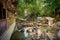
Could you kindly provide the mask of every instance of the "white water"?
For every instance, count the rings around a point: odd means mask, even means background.
[[[24,36],[27,37],[28,37],[28,31],[27,33],[28,28],[24,28]]]

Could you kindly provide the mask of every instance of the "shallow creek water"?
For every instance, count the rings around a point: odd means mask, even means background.
[[[25,40],[27,38],[27,40],[32,40],[32,37],[34,36],[39,39],[38,40],[40,39],[42,40],[42,39],[45,39],[46,38],[46,40],[50,40],[48,37],[44,37],[43,33],[38,29],[38,31],[35,31],[35,32],[37,32],[38,35],[36,37],[34,33],[31,34],[30,32],[27,32],[27,30],[29,30],[32,31],[33,28],[30,27],[25,27],[25,28],[23,28],[22,30],[17,30],[12,34],[12,36],[11,36],[11,40]],[[28,39],[28,37],[30,37],[30,39]],[[34,40],[36,40],[35,38]],[[41,36],[42,33],[42,36]],[[32,36],[32,35],[34,35]],[[33,31],[34,32],[34,31]],[[46,35],[45,36],[46,36]],[[40,38],[41,37],[41,38]],[[43,38],[42,37],[43,37]],[[55,39],[54,40],[55,40]],[[57,40],[57,39],[56,39]],[[59,39],[58,40],[59,40]]]

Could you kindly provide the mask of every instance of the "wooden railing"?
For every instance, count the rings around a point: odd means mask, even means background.
[[[5,19],[1,19],[0,22],[0,37],[4,32],[5,31],[7,30],[7,20]]]
[[[12,18],[4,19],[0,19],[0,37],[8,28],[9,30],[9,26],[12,25],[15,19],[16,18],[10,17]]]

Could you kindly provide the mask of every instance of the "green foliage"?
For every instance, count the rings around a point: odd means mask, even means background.
[[[34,10],[34,13],[37,13],[39,17],[40,16],[51,16],[52,17],[56,14],[55,11],[57,8],[57,11],[60,11],[60,0],[56,1],[58,0],[18,0],[19,2],[19,3],[16,8],[16,9],[18,12],[19,16],[22,16],[24,19],[25,15],[24,10],[27,9],[27,15],[29,11],[30,14],[33,13]]]
[[[36,4],[36,0],[24,0],[26,4],[34,4],[32,5]]]

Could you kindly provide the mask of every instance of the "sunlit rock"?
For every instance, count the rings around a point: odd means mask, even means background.
[[[48,24],[50,27],[53,23],[54,18],[49,17],[45,17],[47,20],[48,18]]]

